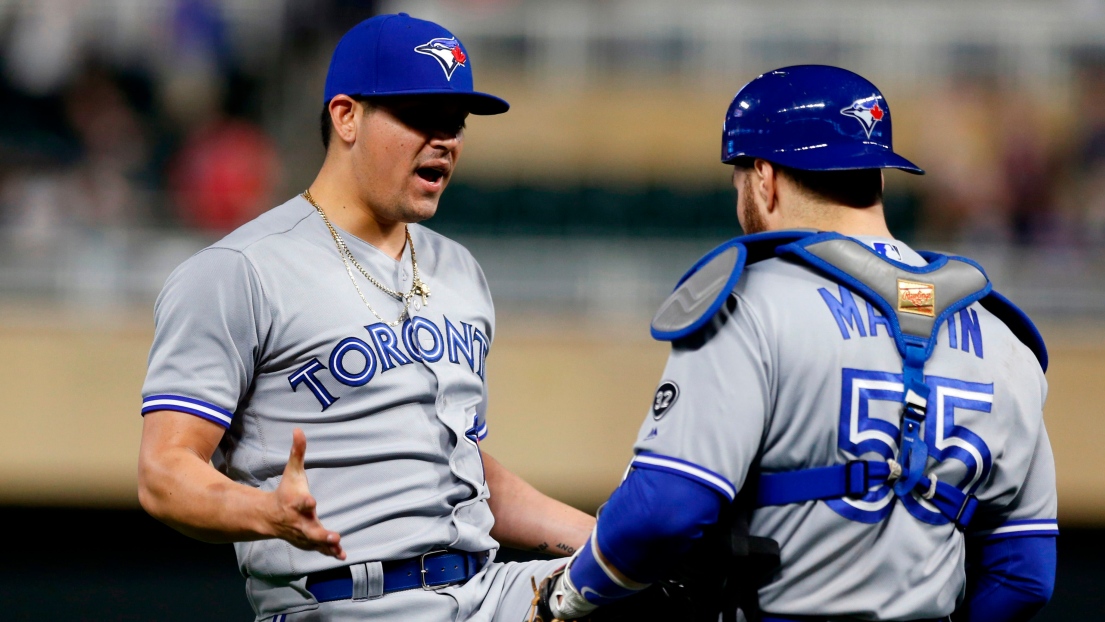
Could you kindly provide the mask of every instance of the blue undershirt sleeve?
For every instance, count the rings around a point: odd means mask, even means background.
[[[729,502],[717,490],[691,478],[660,470],[635,469],[612,495],[599,517],[597,527],[585,550],[573,561],[570,573],[572,582],[593,604],[602,604],[626,595],[662,577],[672,564],[688,552],[694,541],[702,536],[704,529],[717,521],[723,504]],[[628,585],[615,580],[594,553],[596,545],[605,561],[632,581]]]
[[[1056,570],[1056,536],[1024,536],[968,542],[968,580],[966,598],[953,618],[958,622],[1015,622],[1028,620],[1047,603],[1053,593]]]

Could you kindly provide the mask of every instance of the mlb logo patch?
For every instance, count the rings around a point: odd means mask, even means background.
[[[898,298],[897,310],[901,312],[931,317],[935,317],[935,289],[934,284],[912,281],[900,278],[897,280]]]
[[[886,111],[880,104],[881,97],[877,95],[873,95],[869,97],[857,100],[847,107],[841,109],[840,113],[857,119],[861,124],[868,139],[870,137],[875,125],[885,117]]]
[[[457,67],[465,66],[467,57],[456,38],[436,38],[414,48],[416,52],[430,56],[439,62],[448,80],[451,80],[451,76]]]
[[[874,243],[874,248],[876,252],[890,259],[901,262],[903,259],[899,250],[894,244],[880,243]]]

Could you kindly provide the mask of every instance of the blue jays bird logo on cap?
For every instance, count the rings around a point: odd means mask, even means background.
[[[449,80],[457,67],[465,65],[467,57],[456,38],[434,38],[428,42],[414,48],[415,51],[435,58],[441,66]]]
[[[847,107],[840,110],[841,114],[855,118],[860,122],[866,133],[867,138],[870,138],[872,132],[876,124],[883,119],[886,113],[884,109],[880,106],[879,99],[882,99],[877,95],[873,95],[869,97],[857,100]]]

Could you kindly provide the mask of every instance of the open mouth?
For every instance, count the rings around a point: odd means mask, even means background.
[[[435,167],[421,167],[416,170],[417,176],[431,184],[436,184],[444,177],[446,173],[444,169]]]

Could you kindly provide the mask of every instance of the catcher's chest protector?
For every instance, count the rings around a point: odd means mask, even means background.
[[[934,505],[945,518],[964,531],[978,505],[973,495],[925,473],[929,450],[922,436],[930,391],[925,382],[924,368],[934,349],[939,328],[950,316],[977,302],[1006,324],[1017,337],[1031,349],[1046,372],[1047,353],[1039,333],[1024,313],[995,291],[981,267],[969,259],[925,252],[920,253],[929,265],[916,267],[888,259],[856,240],[834,233],[782,231],[735,238],[710,252],[685,275],[653,319],[652,334],[657,339],[670,341],[687,337],[702,328],[722,306],[748,264],[778,256],[801,263],[862,296],[882,313],[890,325],[890,332],[902,360],[904,389],[897,455],[892,460],[854,460],[845,464],[761,475],[758,481],[748,482],[755,490],[755,506],[759,507],[847,497],[862,498],[873,486],[888,484],[899,498],[916,494]]]

